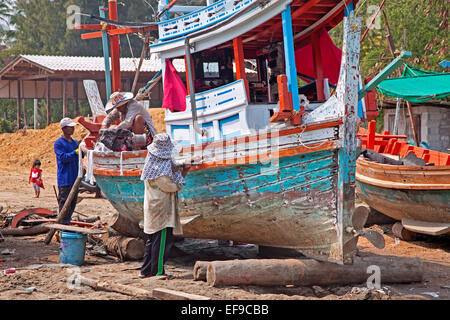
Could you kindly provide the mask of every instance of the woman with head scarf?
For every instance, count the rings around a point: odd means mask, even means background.
[[[141,268],[141,277],[146,277],[165,274],[164,265],[170,249],[174,241],[174,235],[182,235],[182,229],[177,204],[177,193],[185,183],[184,178],[190,167],[184,166],[182,171],[177,168],[172,159],[172,152],[174,147],[168,134],[166,133],[156,134],[153,141],[148,147],[148,152],[141,177],[145,184],[144,203],[144,231],[148,237],[145,250],[143,264]]]

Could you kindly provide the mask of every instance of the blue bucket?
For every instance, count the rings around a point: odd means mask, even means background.
[[[79,266],[83,264],[85,256],[86,235],[77,233],[69,232],[61,232],[60,247],[60,257],[59,261],[60,263],[76,265]]]

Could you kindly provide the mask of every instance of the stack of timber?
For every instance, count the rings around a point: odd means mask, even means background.
[[[109,216],[105,219],[106,224],[116,232],[109,232],[109,236],[103,242],[108,253],[120,258],[122,261],[127,260],[139,260],[143,258],[145,247],[145,235],[144,233],[137,223],[129,219],[122,215],[116,213]]]

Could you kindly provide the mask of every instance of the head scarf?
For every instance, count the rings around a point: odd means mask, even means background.
[[[176,170],[172,160],[172,152],[174,147],[168,134],[166,133],[160,133],[155,136],[153,142],[147,147],[148,151],[141,177],[141,180],[153,180],[161,176],[165,175],[172,179],[175,184],[186,184],[180,170]]]

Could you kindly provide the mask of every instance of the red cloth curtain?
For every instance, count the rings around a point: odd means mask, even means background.
[[[336,85],[338,81],[341,61],[342,52],[333,42],[325,28],[320,31],[320,44],[322,61],[324,70],[324,78],[328,78],[329,83]],[[295,51],[296,68],[297,72],[313,78],[315,78],[314,63],[311,42]],[[311,80],[302,77],[305,81],[310,82]]]

